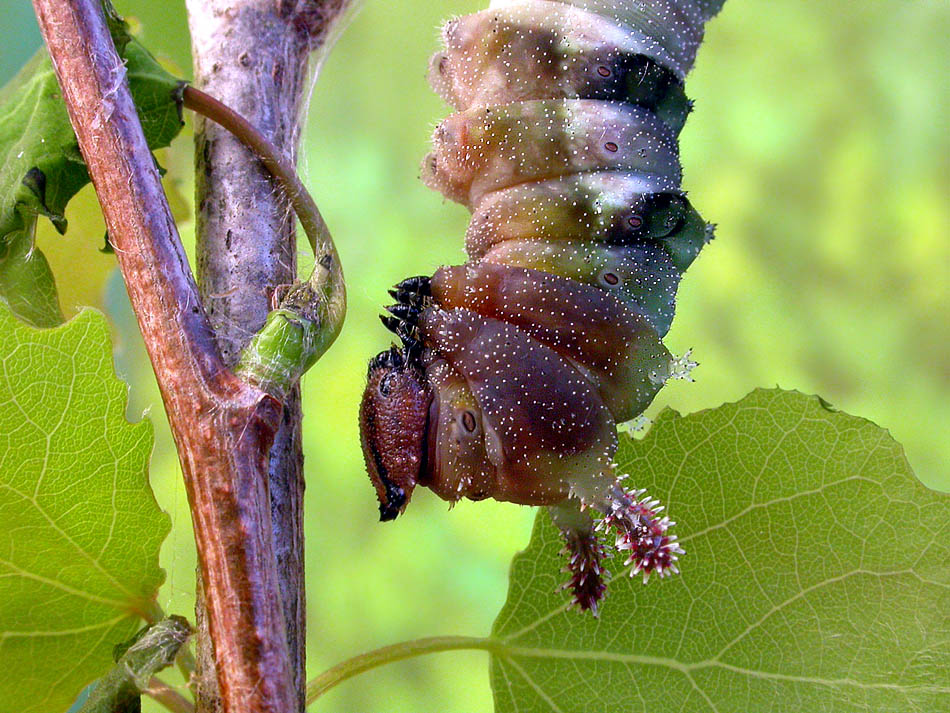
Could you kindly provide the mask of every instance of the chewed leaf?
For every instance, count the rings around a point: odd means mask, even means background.
[[[914,476],[899,445],[884,430],[869,421],[832,410],[818,398],[777,390],[758,390],[738,402],[687,416],[665,410],[642,441],[623,437],[618,457],[620,470],[668,504],[687,553],[680,559],[681,576],[646,586],[615,571],[598,620],[572,611],[558,587],[562,580],[561,537],[545,513],[539,513],[529,548],[514,559],[508,600],[495,623],[491,675],[497,711],[583,713],[594,710],[677,712],[923,711],[950,710],[950,496],[928,490]]]
[[[18,316],[42,326],[62,321],[57,303],[50,304],[49,294],[56,295],[51,272],[41,275],[36,265],[10,259],[10,252],[37,254],[33,242],[23,243],[32,233],[38,216],[47,216],[61,233],[66,231],[65,207],[67,203],[89,180],[46,49],[42,47],[16,77],[0,91],[0,301],[5,301]],[[182,82],[170,74],[128,33],[123,23],[113,21],[114,38],[121,50],[131,91],[141,118],[147,141],[152,148],[167,146],[182,126],[177,93]],[[30,270],[29,276],[20,275],[20,270]]]
[[[134,634],[165,576],[158,564],[159,548],[169,529],[169,518],[159,509],[148,483],[147,470],[153,439],[150,423],[128,424],[124,415],[127,387],[114,376],[110,340],[104,317],[89,309],[58,328],[42,330],[26,327],[0,304],[0,523],[0,702],[0,711],[39,712],[65,710],[81,688],[112,666],[112,647]]]

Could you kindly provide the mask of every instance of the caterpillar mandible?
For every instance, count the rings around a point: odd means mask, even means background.
[[[433,88],[457,111],[438,125],[422,169],[424,183],[473,211],[465,242],[469,262],[403,281],[390,291],[396,302],[381,319],[402,342],[372,359],[360,412],[362,445],[369,474],[378,494],[381,520],[391,520],[404,510],[416,485],[426,486],[446,501],[492,499],[549,507],[566,540],[574,603],[595,613],[607,586],[600,562],[610,549],[597,531],[616,530],[615,549],[626,552],[631,574],[674,573],[680,549],[658,502],[623,486],[611,463],[617,447],[616,424],[640,415],[669,377],[673,359],[661,341],[672,321],[679,278],[713,234],[680,189],[678,135],[692,106],[682,88],[709,20],[724,0],[492,0],[489,9],[448,22],[441,32],[445,50],[432,57],[428,77]]]

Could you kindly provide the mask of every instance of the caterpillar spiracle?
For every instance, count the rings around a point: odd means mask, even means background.
[[[661,340],[671,326],[679,278],[713,234],[682,192],[677,137],[691,108],[683,84],[709,21],[724,0],[493,0],[487,10],[449,21],[441,31],[445,49],[431,58],[430,85],[457,111],[438,124],[422,168],[424,183],[472,210],[465,241],[469,262],[403,281],[390,291],[396,302],[381,319],[402,341],[371,360],[360,414],[363,451],[384,521],[404,511],[415,486],[425,486],[447,501],[493,499],[548,507],[565,537],[574,603],[595,613],[607,586],[601,561],[612,548],[625,553],[632,574],[673,573],[681,550],[657,501],[624,486],[612,463],[618,444],[616,425],[642,413],[668,378],[674,361]],[[613,544],[602,540],[607,529],[615,532]]]

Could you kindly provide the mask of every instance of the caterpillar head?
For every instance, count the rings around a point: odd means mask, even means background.
[[[377,355],[369,364],[368,381],[361,405],[360,413],[362,446],[368,472],[377,492],[381,521],[392,520],[402,512],[410,499],[423,467],[427,416],[431,399],[424,374],[419,366],[401,351],[394,347]]]

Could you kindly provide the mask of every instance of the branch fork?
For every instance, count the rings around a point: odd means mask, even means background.
[[[108,232],[156,375],[179,454],[192,514],[222,703],[226,713],[286,713],[298,709],[301,696],[290,661],[271,522],[271,504],[268,488],[269,451],[281,424],[282,400],[303,369],[280,368],[279,378],[259,378],[253,367],[231,371],[223,360],[185,256],[152,154],[148,149],[100,0],[34,0],[34,7],[58,77],[69,116],[102,207]],[[259,335],[257,354],[287,360],[283,350],[289,343],[306,363],[312,363],[337,335],[344,310],[342,273],[325,224],[313,243],[323,248],[314,277],[304,287],[290,291],[296,302],[281,305],[271,323],[297,335],[282,341]]]

